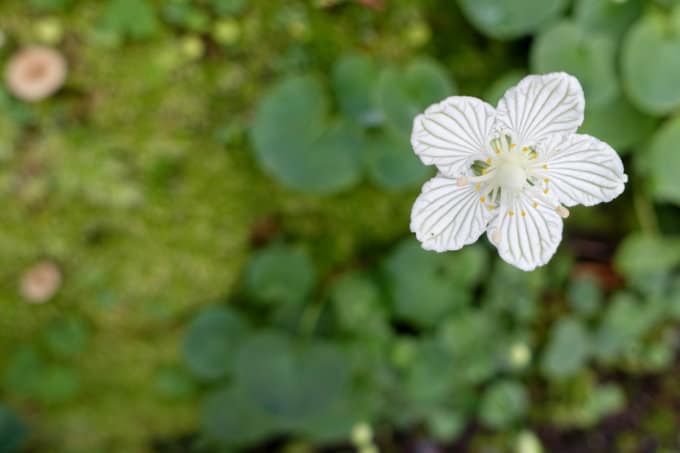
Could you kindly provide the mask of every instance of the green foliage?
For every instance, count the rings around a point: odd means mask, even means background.
[[[590,106],[597,106],[609,102],[616,96],[618,89],[615,67],[615,40],[610,36],[586,31],[573,22],[565,21],[557,24],[538,35],[531,51],[531,66],[534,72],[543,73],[562,71],[569,73],[577,77],[582,85]]]
[[[583,368],[590,353],[590,340],[585,326],[576,319],[562,318],[553,329],[541,364],[543,373],[548,377],[558,379],[574,375]]]
[[[235,313],[225,308],[209,308],[199,313],[189,324],[183,346],[184,359],[192,373],[202,379],[219,379],[232,370],[235,352],[238,344],[246,333],[247,327],[244,321]]]
[[[350,125],[339,121],[331,123],[327,120],[328,101],[321,85],[318,80],[310,76],[294,76],[282,81],[268,93],[259,107],[254,122],[252,132],[256,154],[262,166],[290,187],[300,190],[321,193],[330,193],[345,189],[355,184],[360,176],[360,138],[357,130]]]
[[[674,170],[675,166],[680,164],[680,159],[677,154],[673,152],[675,144],[680,137],[680,118],[674,118],[663,125],[655,134],[652,138],[648,148],[648,157],[642,167],[649,174],[652,193],[657,200],[672,202],[676,204],[680,204],[680,183]]]
[[[148,0],[109,0],[102,21],[102,25],[106,30],[110,31],[123,38],[127,38],[139,40],[149,38],[158,33],[159,25],[155,12]]]
[[[544,24],[558,17],[559,13],[564,9],[568,2],[564,0],[519,0],[511,2],[500,2],[493,0],[458,0],[459,5],[470,21],[482,32],[491,37],[499,39],[508,39],[520,37],[536,30]]]
[[[24,422],[8,407],[4,405],[0,405],[0,451],[8,453],[18,452],[22,450],[22,447],[26,442],[29,433],[28,428]]]
[[[507,428],[523,416],[527,410],[529,403],[529,398],[526,391],[522,385],[514,381],[499,381],[485,391],[482,399],[479,417],[486,426],[493,428]]]
[[[659,115],[669,113],[675,109],[680,103],[680,88],[676,82],[680,74],[680,24],[674,17],[680,15],[680,6],[675,11],[673,16],[666,16],[655,13],[648,13],[644,15],[629,29],[623,45],[622,56],[623,79],[628,93],[635,104],[641,109],[649,113]]]
[[[245,287],[254,300],[266,304],[273,304],[278,303],[293,304],[303,302],[313,285],[315,277],[315,270],[310,259],[303,250],[281,245],[274,245],[255,253],[249,262],[245,277]]]

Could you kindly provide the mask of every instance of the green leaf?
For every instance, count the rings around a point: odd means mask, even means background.
[[[440,442],[450,442],[456,440],[462,433],[466,426],[465,419],[459,412],[443,409],[437,409],[428,413],[426,422],[428,429],[433,437]]]
[[[334,345],[318,341],[311,343],[297,343],[280,333],[264,331],[250,337],[243,345],[237,357],[237,382],[243,388],[258,410],[291,428],[303,426],[307,420],[324,412],[335,402],[343,398],[347,388],[350,375],[347,364],[347,359],[341,350]]]
[[[304,250],[291,246],[274,244],[255,253],[251,258],[245,272],[245,288],[248,293],[255,301],[265,304],[299,304],[303,302],[315,283],[315,270],[312,262]]]
[[[34,8],[41,11],[48,12],[52,12],[63,11],[72,6],[73,0],[30,0],[30,5]]]
[[[492,376],[498,369],[501,363],[501,350],[503,343],[500,339],[504,333],[497,323],[498,319],[489,311],[478,309],[468,309],[450,317],[441,322],[437,330],[437,339],[449,356],[448,360],[455,364],[457,368],[456,374],[458,379],[471,384],[479,384]]]
[[[467,289],[480,278],[486,264],[486,255],[480,247],[469,246],[458,252],[449,254],[439,254],[423,250],[417,241],[410,239],[400,243],[388,258],[385,264],[385,271],[392,300],[394,304],[394,311],[397,316],[421,326],[435,325],[446,314],[469,303],[471,296]]]
[[[40,377],[40,386],[38,387],[36,397],[45,403],[52,404],[66,403],[73,400],[77,397],[80,390],[81,381],[77,370],[71,367],[60,365],[51,365],[44,370]]]
[[[655,236],[649,236],[641,234],[633,234],[628,236],[618,248],[615,258],[615,266],[617,270],[629,278],[643,278],[651,274],[662,272],[669,270],[680,263],[680,238],[666,238]]]
[[[572,376],[581,370],[589,356],[591,347],[588,333],[585,327],[579,320],[572,318],[563,318],[552,329],[548,345],[543,355],[541,364],[542,372],[547,376],[553,378],[563,378]]]
[[[382,303],[380,289],[369,277],[358,272],[352,272],[344,275],[334,282],[330,290],[330,297],[335,315],[339,324],[344,330],[362,335],[372,335],[385,336],[389,330],[386,317],[386,311]]]
[[[519,0],[509,1],[487,0],[457,0],[464,14],[471,23],[484,34],[497,39],[511,39],[530,34],[559,16],[569,2],[565,0]]]
[[[389,68],[384,70],[377,85],[378,101],[387,123],[397,134],[408,137],[410,136],[414,118],[430,105],[443,100],[447,97],[455,94],[456,87],[448,75],[446,70],[434,61],[426,60],[415,60],[403,69]]]
[[[582,29],[577,25],[569,21],[563,21],[544,31],[535,39],[531,52],[531,65],[534,72],[543,73],[562,71],[569,73],[577,77],[583,86],[586,97],[586,105],[592,104],[599,105],[609,102],[615,97],[618,91],[618,83],[615,66],[616,48],[614,39],[607,35],[588,32]]]
[[[651,114],[663,115],[672,111],[680,105],[680,84],[677,83],[680,78],[680,27],[668,17],[655,13],[649,13],[640,18],[627,33],[623,44],[622,55],[622,63],[623,79],[626,91],[634,103],[642,110]]]
[[[632,147],[644,141],[655,129],[657,122],[655,118],[641,112],[628,101],[624,96],[619,93],[612,100],[600,105],[586,104],[585,119],[580,129],[580,133],[592,135],[609,144],[621,154],[623,154]]]
[[[212,307],[202,310],[191,322],[184,337],[183,350],[184,360],[191,372],[197,377],[211,380],[221,378],[230,371],[238,346],[247,332],[247,327],[245,323],[238,315],[228,308]]]
[[[485,91],[483,98],[487,102],[495,106],[500,100],[502,98],[506,91],[516,85],[527,75],[525,71],[521,70],[512,70],[502,75],[491,84]]]
[[[376,89],[380,71],[376,62],[367,55],[359,54],[349,54],[341,57],[334,66],[332,76],[333,86],[339,101],[341,111],[351,119],[364,126],[375,126],[381,124],[383,120],[382,113],[377,106]]]
[[[44,332],[44,339],[48,348],[53,354],[63,357],[72,357],[80,353],[86,348],[90,334],[89,329],[85,322],[82,318],[72,315],[59,318],[49,325]]]
[[[232,15],[241,13],[248,4],[248,0],[212,0],[213,8],[217,14],[221,16],[228,15]]]
[[[328,121],[328,102],[324,91],[318,80],[310,76],[293,76],[284,79],[278,83],[265,95],[257,109],[251,132],[255,153],[260,165],[284,185],[297,190],[321,194],[329,194],[347,189],[358,183],[361,175],[360,132],[347,123]]]
[[[585,29],[591,31],[609,33],[618,38],[642,13],[642,4],[641,0],[627,0],[623,1],[609,0],[577,0],[574,9],[574,20]]]
[[[674,118],[667,122],[655,133],[647,147],[647,152],[640,170],[648,174],[652,193],[655,199],[680,205],[680,180],[677,176],[677,170],[680,166],[680,153],[675,152],[680,135],[680,116]]]
[[[17,453],[24,450],[22,448],[27,441],[29,434],[29,427],[19,418],[15,412],[5,405],[0,405],[0,452],[7,453]]]
[[[569,302],[574,309],[579,313],[586,316],[592,315],[596,313],[602,301],[603,296],[603,292],[597,280],[593,276],[588,275],[576,278],[570,285],[568,289],[567,296]]]
[[[122,36],[137,40],[147,39],[155,35],[158,31],[160,25],[153,7],[147,0],[110,0],[105,9],[102,21],[104,28],[119,34]]]
[[[529,397],[525,389],[519,382],[508,380],[504,380],[493,384],[485,390],[480,403],[479,416],[482,422],[487,426],[494,429],[498,429],[507,428],[524,416],[529,406]]]
[[[261,440],[276,432],[277,426],[275,422],[259,410],[248,396],[238,387],[231,386],[219,388],[208,395],[203,404],[201,414],[201,428],[208,438],[229,447],[241,447]]]
[[[663,312],[648,304],[642,304],[633,295],[626,293],[619,293],[613,297],[595,333],[593,344],[593,352],[600,361],[610,364],[627,352],[634,349],[647,331],[664,316]]]
[[[194,396],[197,388],[195,382],[189,374],[184,368],[177,366],[162,366],[156,373],[154,379],[154,386],[159,395],[169,400],[188,400]]]
[[[418,187],[432,174],[432,169],[424,165],[415,154],[407,137],[388,132],[367,137],[364,147],[364,158],[370,179],[377,186],[389,191],[395,191]]]

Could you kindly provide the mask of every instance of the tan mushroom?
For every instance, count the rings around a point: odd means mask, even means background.
[[[62,275],[60,270],[56,264],[50,261],[42,261],[32,266],[24,272],[20,284],[20,290],[21,294],[27,302],[37,304],[46,302],[51,299],[61,286],[62,279]]]
[[[65,81],[67,70],[67,64],[62,54],[53,48],[40,46],[32,46],[21,50],[12,56],[6,68],[5,75],[6,83],[11,93],[22,100],[31,101],[38,101],[48,97],[60,89]]]

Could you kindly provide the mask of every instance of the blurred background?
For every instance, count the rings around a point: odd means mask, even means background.
[[[0,452],[489,452],[680,452],[680,364],[678,360],[680,308],[680,116],[680,1],[665,0],[2,0],[0,7],[0,437]],[[474,95],[493,103],[525,74],[566,70],[581,79],[588,100],[583,131],[605,140],[620,152],[631,180],[623,195],[610,204],[572,210],[559,251],[548,266],[527,274],[502,263],[485,239],[456,253],[425,253],[408,230],[410,208],[422,185],[435,171],[419,162],[408,145],[412,118],[430,104],[452,94]]]

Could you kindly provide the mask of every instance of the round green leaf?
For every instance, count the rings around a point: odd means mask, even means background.
[[[627,237],[618,248],[615,258],[615,266],[617,270],[629,278],[644,278],[651,274],[668,271],[680,263],[680,237],[662,237],[639,234],[632,234]]]
[[[356,122],[365,126],[372,126],[379,125],[383,120],[382,113],[377,106],[375,90],[379,77],[380,72],[378,66],[370,57],[360,54],[350,54],[342,57],[338,60],[333,69],[333,84],[342,112]]]
[[[622,56],[623,78],[626,90],[632,101],[641,109],[649,113],[662,115],[671,112],[680,105],[680,42],[680,27],[668,18],[659,14],[650,13],[645,15],[633,25],[626,35],[623,45]]]
[[[677,145],[680,138],[680,117],[676,117],[666,123],[656,132],[647,148],[647,153],[644,160],[642,171],[646,172],[649,177],[652,194],[655,199],[680,205],[680,178],[678,178],[678,169],[680,169],[680,155],[677,151]]]
[[[235,313],[227,308],[213,307],[201,311],[190,323],[184,339],[183,350],[184,359],[190,371],[197,377],[205,379],[216,379],[222,377],[229,371],[239,344],[247,329],[245,322]]]
[[[80,387],[80,378],[76,369],[70,367],[59,365],[53,365],[46,368],[40,376],[40,385],[37,390],[37,397],[44,402],[50,404],[64,403],[74,399],[78,394]]]
[[[334,312],[339,325],[344,329],[348,331],[366,335],[375,334],[385,334],[388,329],[385,310],[382,304],[380,290],[374,282],[367,276],[357,272],[353,272],[344,275],[334,282],[330,290],[330,296]]]
[[[639,144],[653,132],[656,125],[656,119],[641,112],[636,108],[621,94],[617,94],[612,100],[601,105],[586,104],[585,119],[579,132],[592,135],[609,144],[619,152],[623,154],[633,146]]]
[[[575,21],[585,29],[590,31],[601,32],[606,32],[618,37],[642,14],[642,0],[627,0],[623,1],[609,0],[577,0],[574,10],[574,15]]]
[[[58,319],[48,326],[44,333],[45,342],[52,353],[58,356],[67,357],[71,357],[76,355],[84,350],[87,344],[89,337],[89,330],[85,322],[82,318],[75,316],[68,316]]]
[[[581,370],[589,356],[590,352],[590,340],[587,330],[581,322],[575,319],[566,318],[560,320],[553,328],[548,344],[543,356],[541,365],[543,373],[548,377],[557,378],[561,378],[571,376]]]
[[[415,60],[404,69],[388,68],[383,71],[379,80],[377,88],[378,101],[388,125],[398,134],[408,137],[410,135],[414,118],[430,105],[455,94],[455,86],[447,74],[446,70],[436,63],[428,60]]]
[[[577,77],[583,86],[586,98],[586,105],[592,104],[600,105],[613,99],[618,91],[618,83],[615,66],[616,47],[614,39],[607,35],[588,32],[572,22],[566,21],[557,24],[541,33],[534,42],[531,52],[531,65],[534,72],[544,73],[562,71],[569,73]]]
[[[13,453],[22,451],[22,447],[28,438],[29,430],[25,423],[7,406],[0,405],[0,451],[6,453]]]
[[[248,293],[255,301],[266,304],[282,303],[287,304],[302,303],[314,285],[315,277],[315,270],[309,257],[302,249],[290,246],[275,244],[259,251],[254,254],[247,266],[245,274],[245,287]]]
[[[432,169],[422,164],[413,151],[407,136],[392,134],[388,132],[377,135],[367,137],[364,151],[365,161],[371,181],[378,186],[386,190],[402,190],[420,186],[432,173]]]
[[[584,276],[575,279],[568,288],[567,297],[571,306],[578,312],[587,316],[592,315],[596,313],[601,303],[603,295],[602,290],[597,280],[591,276]]]
[[[343,398],[349,379],[347,359],[339,349],[332,345],[319,341],[312,343],[296,343],[280,333],[264,331],[252,336],[245,342],[238,355],[237,362],[237,381],[260,411],[293,428],[304,424],[305,420],[324,412],[334,402]]]
[[[328,104],[325,92],[318,80],[310,76],[293,76],[282,80],[269,91],[258,106],[251,132],[255,154],[261,166],[286,186],[302,191],[325,194],[341,191],[355,185],[361,177],[360,133],[348,124],[328,121]]]
[[[514,381],[507,380],[495,383],[484,392],[480,405],[480,410],[479,415],[482,422],[488,427],[497,429],[509,427],[513,423],[519,419],[526,413],[529,403],[529,398],[527,393],[523,386],[519,383]]]
[[[471,296],[468,287],[477,280],[486,263],[486,256],[480,248],[469,246],[458,252],[449,254],[439,254],[423,250],[417,241],[409,239],[400,243],[388,258],[384,265],[395,314],[399,317],[422,326],[432,325],[440,321],[442,316],[467,303]]]
[[[201,426],[203,431],[209,439],[230,447],[244,446],[262,440],[276,431],[276,423],[260,411],[240,388],[231,386],[218,389],[207,396],[203,404],[201,415]]]
[[[461,9],[470,22],[483,33],[491,37],[499,39],[510,39],[529,34],[550,21],[558,17],[568,3],[566,0],[518,0],[510,1],[488,0],[458,0]]]

